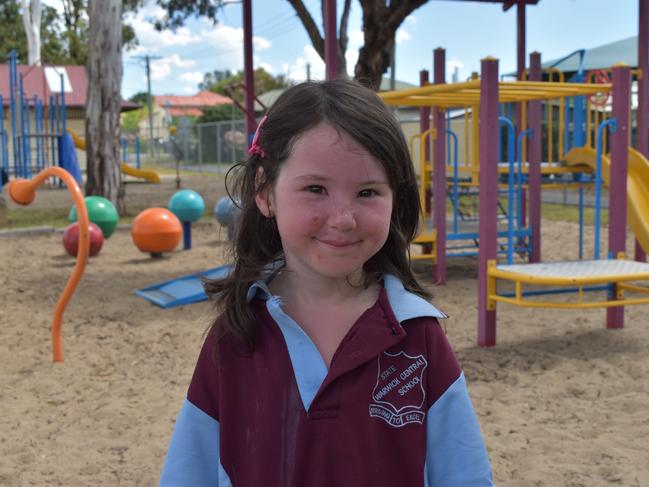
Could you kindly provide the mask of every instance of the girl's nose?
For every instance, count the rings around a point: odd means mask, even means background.
[[[330,226],[340,231],[348,231],[356,228],[356,221],[354,213],[349,205],[336,205],[332,210],[329,219]]]

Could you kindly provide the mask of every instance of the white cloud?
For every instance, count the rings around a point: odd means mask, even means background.
[[[405,29],[401,28],[397,30],[396,35],[396,39],[395,39],[397,44],[401,44],[402,43],[408,41],[412,39],[412,37]]]
[[[306,80],[307,63],[310,65],[310,73],[311,79],[317,79],[321,80],[325,79],[325,66],[324,62],[320,57],[315,49],[310,45],[305,45],[303,51],[303,56],[298,57],[294,62],[286,67],[286,73],[289,78],[298,81]]]
[[[203,81],[204,75],[203,73],[196,71],[192,72],[187,72],[183,73],[179,76],[179,80],[196,85]],[[195,90],[195,87],[192,87],[191,90]]]
[[[164,79],[170,75],[173,67],[184,68],[195,66],[196,62],[192,60],[187,60],[183,59],[177,54],[172,54],[172,55],[164,57],[160,59],[153,60],[151,63],[151,76],[152,80],[160,81],[160,80]]]
[[[412,14],[407,17],[406,16],[405,22],[408,22],[414,25],[418,24],[417,23],[417,17],[413,14]]]
[[[185,46],[194,43],[200,42],[200,37],[194,34],[186,27],[180,27],[174,31],[167,29],[161,31],[157,31],[152,24],[152,20],[161,20],[164,16],[166,11],[154,4],[148,4],[143,7],[135,14],[131,13],[125,16],[125,21],[132,26],[136,34],[139,44],[135,49],[128,51],[127,55],[137,55],[143,53],[149,53],[156,52],[166,47],[175,46]]]

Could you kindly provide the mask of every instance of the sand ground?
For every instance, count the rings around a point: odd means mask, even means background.
[[[147,486],[156,484],[177,411],[183,399],[205,329],[213,313],[209,302],[164,310],[134,295],[136,289],[188,273],[204,270],[224,263],[225,234],[215,222],[196,226],[192,251],[179,250],[155,261],[133,247],[128,230],[118,230],[106,243],[99,256],[90,260],[79,288],[65,314],[63,329],[65,362],[52,364],[49,330],[53,308],[75,262],[64,254],[60,233],[0,238],[0,364],[0,485]],[[649,486],[649,306],[627,307],[625,329],[606,330],[603,310],[569,310],[525,309],[502,305],[498,309],[498,346],[484,349],[476,346],[476,267],[475,260],[451,261],[448,285],[434,288],[434,302],[452,317],[444,323],[448,336],[463,364],[493,466],[498,486]],[[568,260],[576,257],[577,227],[571,224],[543,222],[543,254],[547,260]],[[161,185],[132,184],[126,189],[130,203],[163,206],[175,189],[173,180],[165,179]],[[222,179],[197,177],[186,179],[184,186],[202,192],[210,209],[223,192]],[[60,190],[40,190],[36,205],[69,205],[66,193]],[[432,287],[429,267],[419,264],[423,282]]]

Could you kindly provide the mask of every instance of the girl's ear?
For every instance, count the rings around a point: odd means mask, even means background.
[[[257,206],[259,210],[265,217],[270,218],[273,216],[273,212],[271,202],[271,190],[270,185],[267,184],[265,188],[261,191],[256,191],[255,197],[255,201]],[[259,188],[264,182],[264,171],[262,167],[259,167],[256,174],[255,179],[255,188]]]

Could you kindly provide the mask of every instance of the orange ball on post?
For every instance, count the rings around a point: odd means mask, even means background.
[[[134,220],[131,229],[131,236],[134,243],[140,251],[148,253],[153,257],[159,257],[165,252],[171,252],[177,248],[182,236],[182,225],[176,216],[171,212],[164,208],[150,208],[141,212]]]

